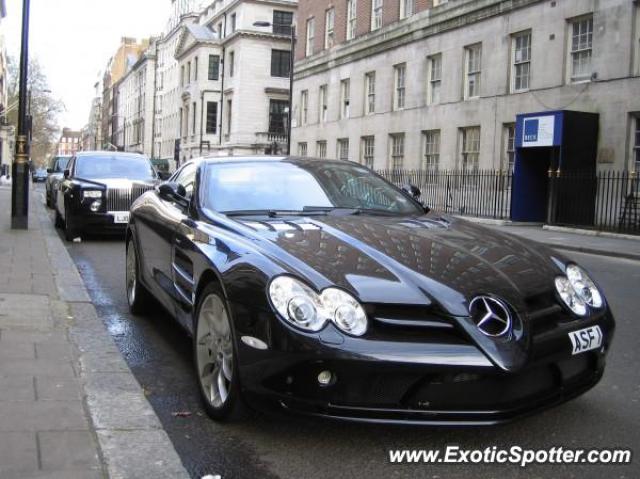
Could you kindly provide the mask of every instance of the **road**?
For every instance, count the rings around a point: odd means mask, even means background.
[[[452,443],[469,449],[483,449],[488,446],[538,448],[561,446],[575,448],[640,448],[640,347],[639,294],[640,262],[574,253],[568,255],[589,269],[604,289],[618,322],[617,334],[604,379],[596,388],[574,401],[536,416],[507,425],[485,428],[443,428],[399,427],[347,424],[285,416],[280,417],[260,416],[235,424],[217,424],[206,418],[198,400],[192,364],[190,339],[162,310],[146,318],[129,315],[124,290],[124,243],[118,239],[96,238],[68,244],[68,249],[80,271],[97,310],[147,395],[189,472],[195,479],[211,473],[222,474],[223,479],[246,478],[318,479],[323,478],[496,478],[640,478],[639,460],[628,466],[531,466],[525,469],[512,465],[398,465],[388,462],[389,449],[440,449]],[[190,417],[175,417],[175,412],[191,412]]]

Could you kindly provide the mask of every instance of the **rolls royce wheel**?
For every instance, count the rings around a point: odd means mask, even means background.
[[[79,232],[74,228],[71,220],[68,213],[65,207],[65,216],[63,220],[63,228],[65,240],[70,242],[74,240],[75,238],[79,236]]]
[[[206,412],[213,419],[218,420],[237,419],[246,412],[240,395],[239,380],[235,358],[236,353],[230,315],[228,308],[219,287],[212,284],[207,286],[201,295],[196,312],[195,320],[194,353],[199,387]]]
[[[127,245],[126,262],[126,280],[127,298],[130,310],[133,314],[137,315],[145,313],[149,308],[149,304],[151,299],[149,293],[139,280],[139,271],[137,251],[133,239],[130,238]]]

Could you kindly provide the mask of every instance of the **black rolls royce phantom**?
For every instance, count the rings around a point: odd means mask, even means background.
[[[99,151],[77,153],[70,161],[64,173],[55,201],[55,222],[57,227],[63,228],[66,241],[71,241],[84,233],[99,232],[124,232],[129,220],[129,209],[134,200],[145,192],[154,188],[158,178],[158,174],[147,157],[139,154]]]

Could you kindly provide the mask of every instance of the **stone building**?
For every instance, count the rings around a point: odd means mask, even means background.
[[[73,155],[82,149],[82,132],[80,131],[73,130],[69,128],[63,128],[60,139],[59,139],[56,151],[56,155],[60,156]]]
[[[11,165],[13,159],[14,147],[15,127],[7,122],[7,110],[11,107],[16,107],[16,105],[8,105],[8,86],[7,57],[5,41],[2,28],[2,24],[3,20],[6,15],[6,7],[5,0],[0,0],[0,176],[10,173]]]
[[[351,159],[377,168],[454,168],[509,169],[514,157],[515,123],[517,114],[561,110],[599,113],[598,168],[640,170],[640,1],[623,0],[300,0],[298,14],[298,44],[295,69],[293,151],[303,155]]]

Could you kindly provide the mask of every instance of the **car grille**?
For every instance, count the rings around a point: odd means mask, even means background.
[[[153,186],[145,185],[135,185],[131,188],[111,188],[107,190],[107,211],[129,211],[130,208],[133,202],[144,193],[153,189]]]

